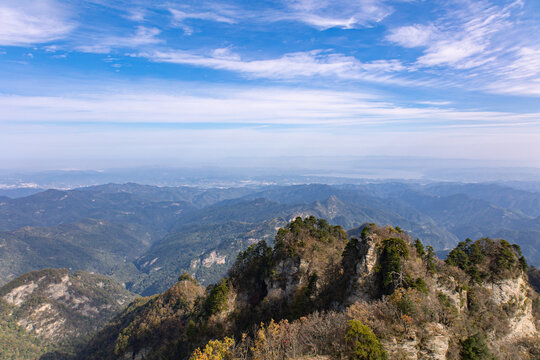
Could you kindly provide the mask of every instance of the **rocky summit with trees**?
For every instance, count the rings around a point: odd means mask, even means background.
[[[205,288],[187,273],[180,276],[177,283],[162,294],[137,299],[103,328],[77,355],[79,360],[104,359],[259,359],[521,359],[538,359],[540,355],[540,297],[528,282],[527,265],[518,247],[503,240],[485,239],[460,243],[444,261],[437,258],[432,248],[413,238],[399,228],[367,224],[347,232],[316,217],[297,218],[277,232],[273,248],[261,240],[239,254],[236,261],[222,280]]]

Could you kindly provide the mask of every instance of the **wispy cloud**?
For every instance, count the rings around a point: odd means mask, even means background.
[[[450,66],[463,69],[475,67],[492,60],[495,53],[500,51],[493,43],[493,38],[513,25],[509,20],[512,10],[521,6],[521,1],[516,1],[504,7],[495,6],[485,1],[478,2],[464,2],[465,7],[450,11],[447,15],[435,22],[423,25],[419,24],[409,25],[397,28],[391,30],[386,39],[405,47],[425,47],[424,53],[418,60],[418,64],[422,66]]]
[[[525,4],[520,0],[494,4],[489,1],[462,1],[448,8],[446,14],[427,23],[407,25],[391,29],[384,39],[404,47],[423,49],[423,54],[417,58],[415,64],[410,64],[409,68],[415,70],[420,74],[434,74],[441,78],[453,79],[454,85],[493,93],[538,96],[540,92],[540,42],[529,34],[539,31],[537,27],[521,20],[522,10]]]
[[[207,20],[232,24],[237,22],[234,16],[228,16],[228,15],[215,12],[205,11],[207,12],[195,12],[183,11],[171,8],[169,10],[173,16],[174,20],[178,22],[181,22],[187,19],[194,19]]]
[[[540,81],[540,47],[536,48],[523,47],[517,51],[517,55],[514,61],[502,69],[503,73],[507,78],[512,79],[535,78]]]
[[[369,26],[380,21],[390,14],[393,10],[382,0],[343,0],[339,1],[323,0],[285,0],[283,1],[289,10],[285,13],[275,15],[276,20],[282,19],[286,19],[299,21],[323,30],[334,27],[346,29],[352,29],[358,27]]]
[[[416,106],[412,104],[408,106],[400,105],[369,94],[340,91],[281,88],[222,88],[216,87],[190,93],[160,92],[136,92],[122,93],[112,92],[63,96],[0,96],[0,122],[9,123],[37,119],[41,122],[63,122],[71,124],[90,122],[95,123],[107,122],[130,123],[212,123],[304,125],[308,126],[323,125],[340,126],[363,125],[379,126],[388,125],[391,132],[395,124],[429,131],[446,127],[523,127],[540,129],[540,113],[520,113],[455,109],[447,106],[447,102],[423,102],[436,107]]]
[[[173,16],[173,24],[182,28],[189,36],[194,30],[185,21],[191,19],[211,21],[232,24],[245,22],[270,23],[284,21],[293,21],[302,23],[321,30],[332,28],[351,29],[374,25],[392,13],[393,9],[389,6],[385,0],[342,0],[338,1],[322,0],[278,0],[271,6],[260,3],[256,10],[237,7],[234,2],[199,2],[195,5],[186,6],[168,9]]]
[[[150,92],[115,92],[61,96],[0,96],[0,126],[0,163],[20,166],[21,163],[52,166],[51,162],[65,163],[68,158],[73,164],[83,162],[125,165],[130,161],[138,165],[173,160],[178,161],[179,154],[195,163],[219,157],[258,155],[268,156],[369,155],[431,156],[476,158],[522,160],[524,152],[540,152],[540,114],[458,110],[442,105],[435,107],[401,106],[379,97],[359,93],[283,88],[215,88],[186,93],[182,91]],[[534,157],[528,157],[529,161],[539,161]],[[188,84],[182,88],[194,88]]]
[[[185,22],[190,19],[212,21],[233,24],[237,22],[237,14],[232,10],[219,8],[211,9],[214,11],[205,10],[195,11],[187,9],[188,10],[181,10],[170,8],[169,10],[173,17],[173,21],[172,22],[173,26],[180,27],[186,35],[192,35],[194,31],[192,27]]]
[[[425,46],[429,44],[432,39],[435,29],[433,25],[423,25],[415,24],[392,29],[386,37],[387,40],[398,44],[404,47],[409,47],[409,48]]]
[[[162,32],[158,28],[150,27],[138,26],[134,34],[126,37],[118,36],[111,36],[99,37],[99,36],[92,40],[92,44],[77,45],[75,49],[82,52],[95,53],[109,53],[113,48],[134,49],[140,48],[142,46],[153,45],[162,43],[164,41],[157,36]]]
[[[286,54],[278,58],[258,60],[246,60],[226,48],[213,50],[210,54],[204,55],[195,54],[184,51],[158,51],[136,54],[135,56],[144,57],[155,62],[164,62],[197,66],[237,72],[249,77],[275,79],[291,79],[304,77],[323,76],[337,77],[343,79],[368,79],[380,81],[384,81],[389,73],[405,69],[398,60],[380,60],[364,63],[351,56],[319,50]]]
[[[138,8],[128,9],[126,15],[124,15],[124,17],[132,21],[137,22],[141,22],[145,20],[147,15],[148,15],[146,9],[137,7]]]
[[[417,103],[426,105],[439,106],[451,105],[453,103],[450,101],[418,101]]]
[[[36,44],[45,43],[64,38],[75,28],[76,23],[70,19],[70,14],[63,4],[53,0],[37,0],[25,1],[3,0],[0,4],[0,45],[9,46],[25,46]]]

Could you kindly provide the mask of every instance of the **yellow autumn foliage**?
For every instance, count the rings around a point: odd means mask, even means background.
[[[213,340],[209,341],[203,349],[198,348],[195,350],[189,360],[232,360],[232,356],[231,351],[235,343],[233,339],[226,336],[223,340]]]

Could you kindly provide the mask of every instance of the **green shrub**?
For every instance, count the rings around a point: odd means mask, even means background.
[[[436,272],[436,259],[435,261],[436,256],[435,252],[432,246],[427,246],[426,249],[427,249],[427,253],[425,259],[426,265],[429,271],[432,273]]]
[[[456,248],[450,251],[447,257],[446,263],[450,265],[458,267],[465,270],[469,265],[469,259],[468,252],[471,240],[467,238],[465,242],[459,242]]]
[[[414,243],[414,245],[416,249],[417,253],[419,257],[423,258],[425,254],[425,250],[423,245],[421,241],[418,239],[416,239]]]
[[[349,320],[349,327],[346,334],[346,341],[351,347],[350,360],[383,360],[388,358],[379,340],[369,327],[357,320]]]
[[[178,280],[179,282],[182,281],[190,281],[196,283],[198,283],[197,280],[192,277],[189,273],[185,272],[184,272],[179,276]]]
[[[475,334],[461,342],[461,346],[460,357],[463,360],[485,360],[494,359],[493,355],[490,352],[485,342],[485,337],[481,334]]]
[[[319,249],[321,249],[327,244],[332,244],[336,241],[346,243],[348,235],[341,226],[333,226],[323,219],[317,219],[313,215],[304,219],[298,217],[284,228],[278,230],[274,244],[274,253],[279,258],[294,257],[302,253],[302,249],[306,246],[305,238],[310,237],[320,243]]]
[[[501,242],[501,248],[497,257],[497,258],[496,262],[499,269],[503,269],[508,270],[515,264],[515,261],[514,254],[511,249],[513,248],[511,246],[507,241],[503,240]]]
[[[529,266],[528,265],[526,260],[524,256],[519,257],[520,267],[524,272],[527,272]]]
[[[483,238],[473,242],[469,239],[459,243],[457,247],[450,252],[445,263],[456,266],[465,271],[470,276],[472,283],[480,283],[488,278],[495,279],[507,278],[517,275],[518,272],[526,268],[526,261],[521,259],[521,249],[516,245],[512,245],[505,240],[498,241],[487,238]]]
[[[204,306],[205,313],[209,316],[225,310],[226,310],[227,306],[227,297],[230,289],[229,286],[229,281],[226,279],[222,279],[218,284],[212,287],[208,296],[206,299]]]
[[[371,229],[375,227],[376,225],[373,223],[368,223],[370,224],[365,224],[362,230],[361,235],[362,240],[366,240],[367,235]]]
[[[415,317],[417,314],[417,309],[416,305],[409,295],[408,293],[404,293],[399,300],[400,301],[396,304],[398,309],[401,313],[411,317]]]
[[[403,279],[402,268],[402,259],[408,259],[408,249],[404,240],[397,238],[388,238],[383,241],[383,250],[380,262],[381,269],[380,271],[382,291],[383,294],[391,294],[400,284],[399,282]]]
[[[418,278],[409,286],[412,288],[417,290],[421,292],[421,293],[428,294],[428,288],[426,283],[422,278]]]

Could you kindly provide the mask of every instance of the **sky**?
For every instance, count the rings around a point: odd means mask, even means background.
[[[0,169],[85,169],[145,165],[181,165],[189,163],[218,163],[227,159],[276,159],[287,156],[389,156],[500,161],[508,165],[540,167],[540,0],[495,1],[481,0],[294,0],[224,1],[0,0]]]

